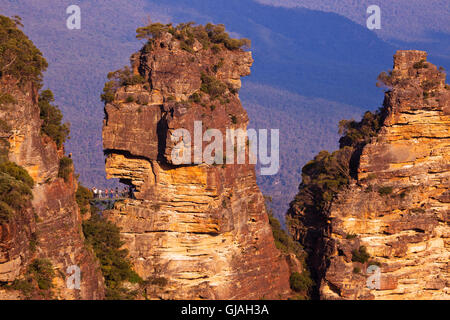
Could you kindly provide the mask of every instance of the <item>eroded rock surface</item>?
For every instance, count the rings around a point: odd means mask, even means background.
[[[226,129],[241,129],[245,132],[248,122],[248,117],[239,100],[240,77],[248,75],[253,61],[250,52],[222,49],[217,53],[195,41],[192,53],[180,48],[180,42],[167,32],[153,42],[152,51],[143,50],[132,56],[132,69],[135,75],[140,74],[146,81],[142,84],[123,86],[117,90],[114,101],[106,104],[103,134],[107,174],[109,178],[118,178],[136,188],[135,197],[118,204],[105,215],[120,227],[136,271],[144,279],[164,278],[169,281],[165,287],[155,286],[151,296],[169,299],[252,299],[285,297],[289,292],[289,269],[286,259],[275,247],[262,195],[256,183],[254,165],[244,164],[208,165],[202,159],[198,164],[176,165],[172,158],[172,152],[178,141],[172,141],[171,136],[175,129],[184,128],[190,132],[193,141],[184,141],[194,153],[194,121],[202,121],[203,132],[210,127],[220,130],[225,138]],[[209,80],[217,81],[218,94],[200,88]],[[204,147],[209,143],[201,142]]]
[[[81,217],[75,198],[77,183],[72,174],[66,182],[58,176],[59,162],[64,152],[58,149],[54,141],[41,133],[41,123],[39,107],[37,103],[37,91],[31,83],[20,89],[13,80],[3,80],[0,84],[2,92],[10,93],[16,103],[1,107],[0,117],[10,128],[3,137],[9,139],[9,159],[26,169],[34,180],[33,200],[24,210],[16,213],[9,223],[0,225],[0,281],[10,283],[21,278],[26,272],[28,266],[33,259],[48,259],[52,264],[55,274],[53,279],[52,298],[57,299],[102,299],[104,295],[103,277],[93,252],[86,247],[81,228]],[[75,265],[81,268],[81,290],[68,289],[66,284],[67,268]],[[4,291],[0,288],[0,299],[23,299],[21,292]]]
[[[378,135],[363,148],[358,170],[358,178],[336,196],[326,214],[328,222],[321,230],[320,244],[309,244],[321,249],[320,258],[313,262],[313,267],[322,268],[324,273],[320,288],[321,299],[449,299],[450,236],[449,218],[450,208],[450,88],[445,83],[445,73],[426,61],[426,53],[419,51],[398,51],[394,58],[394,67],[391,78],[392,88],[386,93],[385,104],[388,114]],[[376,289],[368,288],[367,279],[375,274],[367,272],[368,265],[379,265],[381,273],[378,284],[372,283]],[[363,263],[355,261],[355,254],[361,247],[365,247],[370,257]]]

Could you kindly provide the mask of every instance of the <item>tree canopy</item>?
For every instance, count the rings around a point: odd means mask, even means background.
[[[20,18],[16,16],[13,19],[0,15],[0,78],[9,75],[17,79],[21,83],[31,81],[40,87],[42,84],[42,74],[46,69],[48,65],[45,59],[39,49],[35,47],[31,40],[20,30],[22,26]]]
[[[68,137],[70,132],[70,127],[69,123],[62,123],[63,116],[58,106],[53,105],[50,103],[54,102],[54,97],[52,91],[47,89],[41,92],[39,97],[40,117],[43,121],[41,128],[42,132],[53,139],[56,143],[60,149]]]

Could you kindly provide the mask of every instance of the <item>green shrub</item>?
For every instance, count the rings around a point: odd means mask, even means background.
[[[36,281],[40,290],[48,290],[53,287],[52,280],[55,276],[52,264],[49,260],[45,259],[35,259],[29,266],[28,270],[28,274],[30,274]]]
[[[392,70],[387,71],[389,72],[384,72],[384,71],[380,73],[377,79],[377,87],[392,87],[394,84],[394,80]]]
[[[288,253],[293,253],[301,260],[303,260],[303,250],[301,246],[298,242],[294,241],[292,237],[286,231],[282,229],[280,222],[269,212],[269,221],[272,231],[276,247],[282,252],[287,254]]]
[[[57,106],[51,104],[51,102],[54,102],[54,98],[53,93],[49,90],[45,90],[40,93],[39,100],[40,113],[40,117],[43,121],[41,128],[41,132],[42,132],[54,140],[58,147],[60,149],[68,137],[70,132],[69,126],[70,127],[69,123],[62,124],[63,115]]]
[[[202,83],[201,87],[201,91],[202,91],[208,94],[213,98],[215,98],[222,95],[226,92],[227,88],[227,86],[213,76],[205,74],[202,74],[201,77]]]
[[[29,278],[25,280],[21,279],[15,279],[10,287],[11,289],[19,291],[24,295],[25,299],[30,299],[32,294],[35,290],[35,286],[33,284],[33,279]]]
[[[29,243],[30,250],[31,252],[35,252],[39,243],[38,240],[37,234],[36,233],[32,233],[30,238]]]
[[[201,101],[201,94],[197,92],[194,93],[188,98],[192,101],[196,103],[200,103]]]
[[[219,45],[215,44],[212,46],[211,45],[211,49],[214,54],[218,54],[221,50],[221,47]]]
[[[295,291],[296,292],[308,292],[311,288],[313,286],[313,282],[310,277],[308,273],[309,272],[303,271],[302,273],[294,272],[290,275],[290,279],[289,280],[291,289]]]
[[[158,285],[156,286],[164,287],[168,284],[168,280],[166,278],[162,277],[156,277],[149,279],[149,281],[148,282],[153,285]]]
[[[219,69],[223,67],[224,65],[224,60],[222,57],[219,62],[212,67],[214,68],[212,68],[214,73],[217,73]]]
[[[140,75],[135,75],[127,65],[126,67],[109,73],[107,77],[109,81],[105,83],[104,90],[103,88],[103,93],[101,96],[101,100],[106,103],[111,103],[115,98],[115,94],[118,88],[122,86],[125,86],[141,84],[145,84],[146,82],[145,78]]]
[[[2,201],[0,201],[0,225],[1,225],[10,221],[10,219],[12,216],[14,212],[14,210],[6,203]]]
[[[2,172],[7,174],[11,176],[17,180],[22,182],[28,186],[31,189],[34,185],[34,181],[33,179],[23,167],[17,165],[16,163],[12,162],[6,162],[4,163],[0,163],[0,172]]]
[[[428,66],[425,60],[423,58],[421,61],[414,63],[413,67],[416,69],[427,68],[428,68]]]
[[[17,102],[10,94],[6,93],[0,92],[0,108],[1,108],[8,104],[13,104]]]
[[[88,208],[91,200],[93,199],[93,194],[91,190],[85,187],[80,183],[78,183],[78,187],[76,193],[76,201],[80,209],[81,214],[86,214],[89,210]]]
[[[7,223],[15,212],[24,208],[28,205],[28,201],[32,199],[32,193],[31,189],[34,184],[33,180],[26,171],[26,170],[11,162],[0,163],[0,224]]]
[[[385,187],[381,187],[378,189],[378,193],[383,196],[384,196],[392,194],[393,190],[393,188],[389,186],[383,186]]]
[[[241,39],[237,39],[231,38],[225,30],[225,26],[222,24],[215,25],[211,23],[204,25],[197,25],[193,22],[189,22],[187,23],[181,23],[176,26],[169,24],[153,23],[146,26],[138,28],[136,31],[136,38],[143,40],[147,40],[149,44],[156,39],[160,38],[165,32],[172,34],[176,39],[180,41],[180,47],[184,50],[191,52],[193,52],[192,46],[196,40],[200,42],[205,50],[210,48],[216,53],[221,50],[219,44],[223,44],[223,46],[229,50],[237,50],[243,48],[250,48],[251,44],[250,40],[245,38]]]
[[[347,234],[346,237],[346,239],[353,239],[357,238],[357,235],[355,234]]]
[[[63,178],[66,183],[68,182],[69,177],[73,170],[73,163],[72,159],[64,156],[60,160],[59,166],[58,177]]]
[[[89,220],[83,222],[83,232],[86,238],[87,243],[91,245],[96,255],[99,260],[107,289],[107,299],[125,299],[129,298],[129,292],[121,286],[124,281],[137,282],[143,281],[131,268],[131,264],[127,257],[128,251],[120,248],[124,245],[120,238],[120,230],[117,226],[103,218],[97,214],[93,214]]]
[[[352,261],[355,262],[365,263],[369,260],[370,256],[367,251],[365,246],[360,246],[359,250],[353,250],[352,253]]]
[[[362,271],[361,270],[359,267],[354,267],[353,272],[353,273],[358,274]]]
[[[42,83],[42,74],[46,69],[48,65],[41,52],[36,48],[32,42],[19,28],[23,26],[19,17],[15,16],[13,19],[0,15],[0,67],[0,78],[8,75],[18,80],[20,84],[30,81],[40,87]]]

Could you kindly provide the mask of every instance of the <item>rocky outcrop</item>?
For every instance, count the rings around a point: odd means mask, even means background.
[[[40,109],[37,102],[38,93],[34,85],[30,83],[20,88],[13,79],[1,79],[0,89],[14,98],[15,102],[2,107],[0,111],[0,119],[10,127],[4,138],[8,139],[9,148],[8,155],[9,160],[16,163],[26,169],[34,180],[33,199],[24,210],[15,214],[11,221],[0,226],[0,282],[11,283],[25,274],[31,261],[35,259],[46,259],[51,262],[55,275],[53,279],[52,298],[57,299],[102,299],[104,295],[103,278],[93,252],[86,247],[81,228],[81,217],[75,198],[77,183],[72,173],[66,181],[58,176],[59,163],[64,151],[58,149],[54,141],[41,133]],[[66,284],[66,279],[69,275],[67,269],[75,265],[81,269],[81,289],[69,289]],[[25,297],[18,291],[6,291],[0,288],[0,297],[7,299],[21,299]],[[40,298],[38,295],[31,298]]]
[[[323,299],[449,299],[450,235],[449,217],[450,206],[450,88],[445,83],[445,72],[426,61],[426,52],[416,51],[398,51],[394,57],[394,69],[385,82],[392,88],[386,93],[384,105],[388,114],[379,133],[363,149],[359,161],[357,180],[353,181],[333,199],[325,214],[326,220],[320,231],[321,235],[316,244],[308,243],[310,248],[320,249],[320,253],[311,266],[323,270],[319,295]],[[297,216],[301,216],[303,212],[297,211]]]
[[[145,280],[166,279],[167,285],[148,287],[149,297],[169,299],[252,299],[285,297],[289,292],[289,268],[286,259],[275,247],[262,195],[256,184],[254,166],[247,164],[207,164],[202,158],[198,163],[178,165],[172,155],[174,150],[189,155],[194,154],[194,121],[202,122],[201,136],[209,128],[219,129],[225,138],[227,129],[240,129],[245,133],[248,122],[248,117],[239,100],[238,91],[241,85],[240,77],[248,75],[253,61],[250,52],[226,49],[222,43],[210,49],[196,40],[188,51],[170,32],[164,32],[131,58],[133,74],[144,79],[143,83],[121,86],[115,94],[114,101],[106,104],[103,132],[107,177],[117,178],[135,188],[134,198],[117,203],[114,209],[104,214],[119,226],[137,273]],[[192,141],[185,140],[181,149],[178,140],[171,139],[175,130],[183,128],[189,131]],[[203,149],[208,143],[201,141]]]

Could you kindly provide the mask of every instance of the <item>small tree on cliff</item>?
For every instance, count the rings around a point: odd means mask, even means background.
[[[31,41],[19,28],[23,26],[20,17],[16,16],[13,19],[0,15],[0,78],[8,75],[18,80],[22,84],[30,80],[40,88],[42,81],[42,72],[45,71],[48,65],[42,54],[34,45]]]
[[[50,103],[54,102],[54,97],[52,91],[47,89],[41,92],[39,97],[40,117],[43,121],[41,128],[41,132],[52,138],[60,149],[68,137],[70,132],[70,123],[62,123],[63,116],[58,106],[53,105]]]

